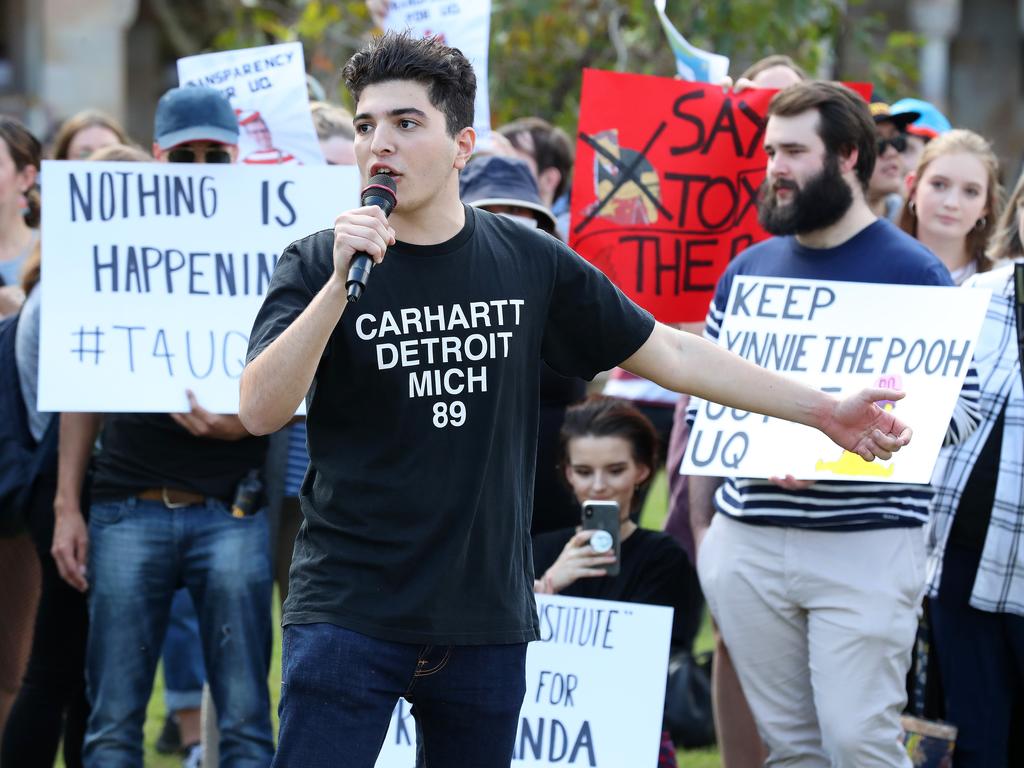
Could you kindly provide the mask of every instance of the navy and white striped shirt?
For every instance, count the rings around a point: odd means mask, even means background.
[[[750,247],[732,262],[719,281],[706,319],[705,337],[717,342],[733,279],[738,275],[746,275],[870,283],[949,286],[954,285],[946,268],[928,249],[887,221],[879,219],[841,245],[825,249],[806,248],[793,237],[775,237]],[[835,481],[818,481],[805,490],[789,491],[762,479],[726,478],[714,496],[715,511],[754,524],[837,530],[863,530],[872,528],[918,526],[926,522],[933,491],[930,485]],[[959,443],[978,426],[978,375],[971,365],[946,436],[945,445]],[[692,422],[702,402],[693,399],[688,415]]]
[[[309,465],[309,457],[307,447],[307,434],[305,421],[297,421],[288,428],[288,437],[284,492],[284,498],[294,498],[299,496],[300,489]]]

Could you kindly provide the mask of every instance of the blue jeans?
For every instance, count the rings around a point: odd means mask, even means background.
[[[270,601],[271,591],[266,514],[234,519],[224,503],[213,501],[169,510],[161,502],[132,499],[91,505],[89,528],[89,632],[86,655],[86,684],[92,707],[84,747],[85,768],[134,768],[143,764],[142,729],[174,593],[182,584],[188,589],[198,614],[201,640],[220,732],[220,765],[235,768],[266,768],[274,754],[267,683],[272,638]]]
[[[175,592],[171,607],[168,626],[162,650],[164,681],[165,685],[164,698],[168,713],[186,709],[197,709],[201,707],[202,690],[206,677],[202,654],[202,647],[199,631],[198,617],[187,589],[183,588]]]
[[[372,768],[386,736],[393,709],[401,696],[411,702],[415,720],[421,765],[430,768],[508,768],[512,759],[520,711],[525,692],[526,644],[478,646],[427,646],[378,640],[329,624],[289,625],[284,628],[279,744],[274,767],[334,768],[342,755],[345,768]]]

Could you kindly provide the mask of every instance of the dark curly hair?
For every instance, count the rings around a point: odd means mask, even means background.
[[[349,59],[342,72],[346,85],[357,103],[365,87],[378,83],[399,80],[415,81],[426,86],[431,104],[445,115],[447,132],[453,137],[462,129],[473,124],[476,89],[476,77],[470,63],[458,49],[447,46],[437,38],[417,38],[405,33],[388,32],[372,41]]]
[[[868,104],[859,94],[839,83],[811,80],[794,84],[778,92],[772,99],[768,108],[768,116],[792,117],[813,109],[819,112],[818,133],[829,153],[847,156],[856,148],[858,154],[854,170],[862,188],[866,190],[875,165],[877,141],[875,125]]]

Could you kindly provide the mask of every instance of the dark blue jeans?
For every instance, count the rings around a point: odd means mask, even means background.
[[[85,768],[135,768],[143,763],[142,728],[175,590],[182,584],[188,589],[196,609],[209,681],[218,716],[221,766],[263,768],[270,764],[273,748],[267,680],[271,647],[271,581],[266,514],[234,519],[226,505],[216,501],[174,509],[133,497],[119,502],[92,504],[89,525],[89,631],[86,655],[86,679],[91,708],[84,748]]]
[[[421,764],[427,768],[507,768],[511,763],[525,685],[526,644],[478,646],[427,646],[378,640],[329,624],[290,625],[284,628],[279,742],[274,767],[331,768],[343,764],[348,768],[372,768],[382,746],[395,705],[402,696],[412,703],[411,712],[416,720]]]
[[[1024,617],[1007,613],[990,613],[970,607],[969,600],[981,555],[949,544],[944,554],[943,569],[938,597],[930,602],[934,646],[939,663],[946,704],[946,719],[958,727],[954,759],[955,768],[1007,768],[1011,730],[1020,730],[1020,723],[1012,723],[1013,702],[1024,690]]]
[[[164,682],[165,686],[164,697],[168,714],[185,709],[198,709],[201,705],[203,687],[206,677],[197,615],[187,588],[175,591],[172,603],[167,631],[162,650]]]

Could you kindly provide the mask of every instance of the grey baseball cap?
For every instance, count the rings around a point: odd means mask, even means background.
[[[239,132],[237,118],[228,100],[215,89],[201,86],[186,86],[171,89],[162,96],[157,106],[154,125],[154,140],[162,151],[190,141],[208,141],[231,145],[238,144]]]

